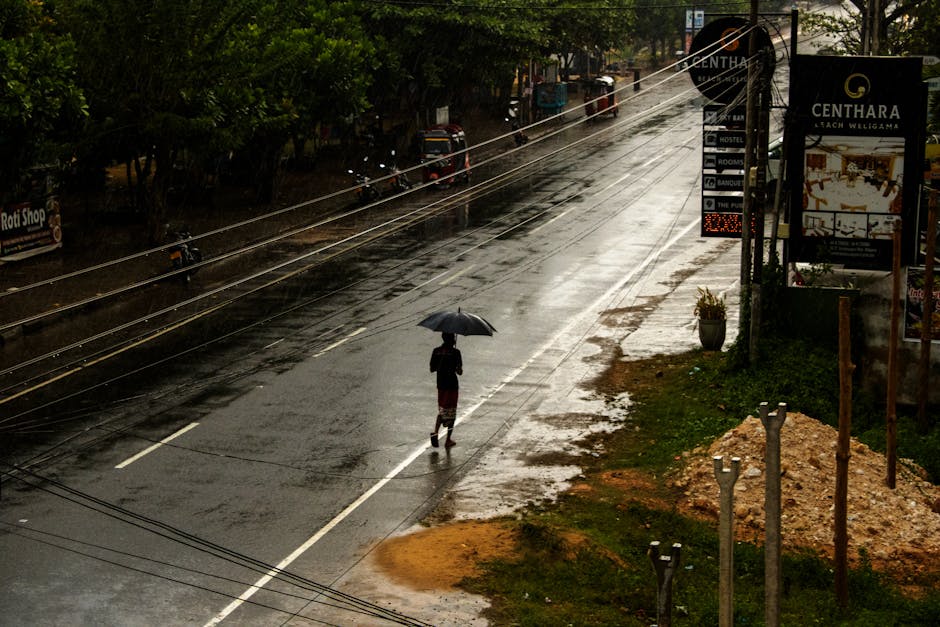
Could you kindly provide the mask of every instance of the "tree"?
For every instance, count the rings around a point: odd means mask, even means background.
[[[377,103],[392,97],[396,106],[402,101],[407,109],[420,110],[447,105],[462,106],[466,98],[475,91],[488,90],[511,83],[517,65],[538,53],[539,42],[544,39],[543,24],[534,11],[503,0],[484,0],[471,6],[449,0],[437,0],[431,3],[417,4],[373,3],[365,9],[370,31],[382,47],[382,66],[378,74],[383,91],[374,95]]]
[[[635,11],[635,31],[637,40],[647,42],[650,46],[652,62],[656,63],[659,52],[665,55],[670,47],[682,34],[685,21],[685,8],[674,5],[664,6],[657,0],[637,0]]]
[[[586,54],[590,57],[598,58],[613,48],[622,47],[634,29],[634,19],[633,0],[602,0],[588,5],[573,6],[564,0],[557,0],[557,8],[550,8],[545,11],[549,24],[547,50],[556,54],[561,59],[567,59],[573,53]]]
[[[0,92],[0,203],[10,199],[3,197],[18,194],[17,186],[25,170],[31,166],[68,161],[70,150],[67,139],[86,112],[83,94],[76,84],[72,41],[57,32],[51,16],[42,3],[25,0],[0,0],[0,84],[3,88]]]
[[[936,30],[940,8],[936,0],[903,0],[891,3],[860,0],[843,0],[838,11],[830,9],[810,13],[801,19],[802,26],[808,35],[820,34],[829,36],[835,42],[829,46],[832,51],[841,54],[909,55],[926,54],[937,48]]]
[[[139,204],[146,213],[151,240],[156,243],[162,235],[168,195],[176,170],[210,169],[226,154],[249,147],[260,201],[271,198],[280,150],[301,125],[312,124],[315,117],[333,112],[332,97],[351,103],[361,101],[367,79],[369,50],[346,3],[327,0],[154,0],[134,4],[113,0],[62,0],[62,11],[77,46],[82,83],[88,95],[91,119],[85,134],[87,153],[134,164]]]

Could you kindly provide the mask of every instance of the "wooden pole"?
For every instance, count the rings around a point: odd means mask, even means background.
[[[886,485],[893,490],[896,486],[896,444],[897,423],[896,404],[898,380],[898,363],[901,285],[901,221],[895,221],[893,236],[892,295],[890,321],[887,374],[886,458],[887,462]]]
[[[836,481],[834,505],[835,584],[837,601],[840,608],[844,610],[848,607],[848,551],[847,516],[848,472],[850,454],[850,442],[852,407],[852,378],[854,366],[851,361],[850,330],[850,298],[842,296],[839,300],[839,378],[840,396],[838,441],[836,457]]]
[[[921,348],[919,364],[918,417],[918,428],[921,433],[926,433],[930,427],[927,414],[927,406],[929,398],[929,384],[930,356],[932,336],[932,321],[935,308],[933,294],[934,285],[933,274],[936,249],[937,190],[931,190],[929,200],[926,249],[925,254],[924,291],[922,321]]]

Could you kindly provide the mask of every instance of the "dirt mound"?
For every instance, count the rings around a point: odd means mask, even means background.
[[[921,575],[940,572],[940,488],[925,480],[922,469],[907,461],[898,464],[896,489],[892,490],[885,485],[886,457],[853,439],[850,448],[847,510],[850,560],[858,565],[861,551],[866,554],[874,569],[913,581]],[[833,555],[833,527],[837,434],[835,429],[805,415],[789,413],[781,430],[782,542],[784,546],[811,549],[829,557]],[[765,432],[759,419],[752,416],[711,444],[687,453],[684,467],[672,483],[684,493],[679,507],[690,514],[717,520],[719,511],[719,488],[714,475],[713,456],[723,456],[726,469],[732,457],[740,458],[739,475],[734,488],[735,534],[742,541],[762,542],[764,527],[764,464]]]

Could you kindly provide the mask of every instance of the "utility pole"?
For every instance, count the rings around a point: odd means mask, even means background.
[[[754,313],[751,301],[751,267],[752,225],[754,190],[756,183],[756,130],[758,115],[758,72],[757,55],[759,47],[757,30],[758,22],[758,0],[751,0],[749,22],[750,31],[747,69],[746,114],[744,204],[742,210],[742,241],[740,278],[741,282],[740,315],[740,329],[746,332],[749,339],[749,361],[754,362],[755,347],[752,343],[750,321]]]
[[[868,0],[865,4],[862,18],[862,27],[860,35],[861,43],[861,55],[868,55],[870,52],[872,9],[871,5],[874,0]]]

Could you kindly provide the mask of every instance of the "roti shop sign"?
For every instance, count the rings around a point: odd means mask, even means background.
[[[689,71],[693,82],[703,95],[715,103],[729,104],[734,102],[742,96],[747,84],[747,67],[749,43],[749,23],[742,18],[731,16],[713,20],[697,33],[692,42],[689,54]],[[772,42],[767,31],[759,27],[757,31],[759,49],[772,48]],[[773,59],[773,55],[765,55],[765,58]]]

